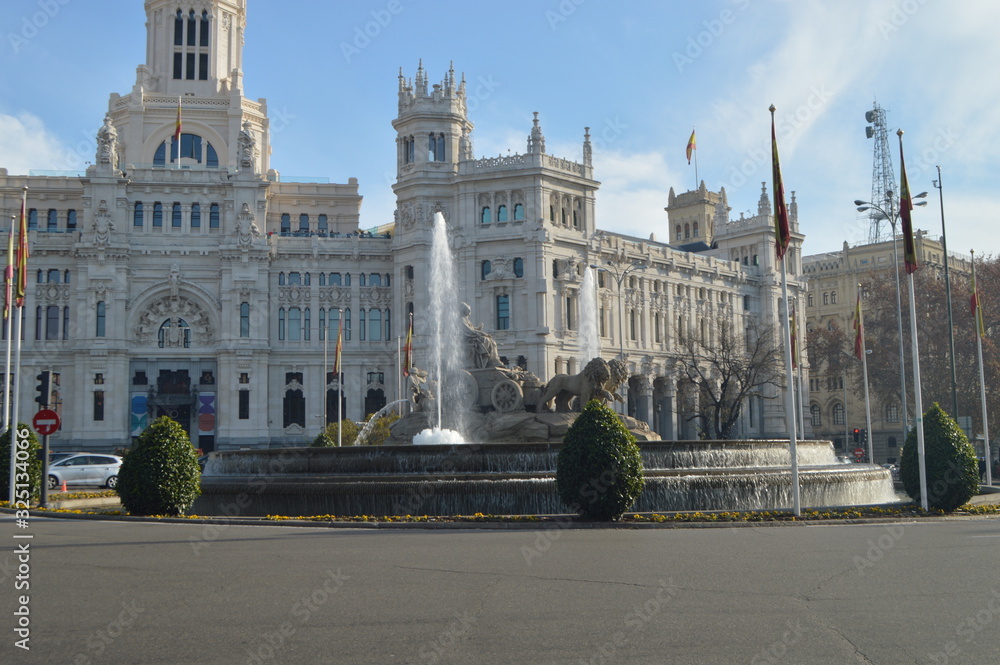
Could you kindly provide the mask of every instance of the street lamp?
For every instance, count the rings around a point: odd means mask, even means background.
[[[902,421],[903,433],[901,441],[905,443],[908,429],[904,351],[902,325],[901,295],[898,265],[897,237],[896,226],[898,219],[898,212],[893,203],[893,195],[892,191],[886,191],[886,199],[888,203],[889,213],[877,204],[861,200],[854,200],[858,212],[864,212],[872,209],[880,213],[885,219],[889,221],[892,229],[893,254],[897,307],[897,316],[899,347],[900,376],[902,411]],[[911,198],[916,199],[923,199],[927,196],[927,192],[923,192]],[[916,206],[926,206],[926,201],[921,200],[912,204]]]
[[[938,179],[931,182],[939,191],[942,231],[942,245],[944,257],[944,269],[946,288],[946,294],[951,372],[952,415],[957,422],[958,418],[956,364],[953,323],[951,291],[944,213],[943,208],[943,193],[941,177],[941,167],[937,165]]]
[[[620,361],[625,362],[623,343],[624,339],[623,324],[624,315],[623,298],[623,282],[626,276],[636,271],[645,269],[649,266],[641,263],[635,262],[626,266],[619,266],[615,262],[608,260],[605,266],[600,266],[593,263],[590,267],[600,272],[604,272],[613,276],[617,284],[618,290],[619,314],[619,350]],[[627,408],[623,406],[627,414]]]

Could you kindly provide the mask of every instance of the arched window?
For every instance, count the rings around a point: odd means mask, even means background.
[[[366,286],[366,274],[364,273],[360,273],[359,276],[359,285],[362,286]]]
[[[840,403],[834,405],[832,410],[833,414],[833,421],[834,425],[845,425],[845,412],[844,405]]]
[[[246,302],[242,302],[240,306],[240,332],[239,334],[241,338],[246,338],[250,337],[250,305]]]
[[[309,221],[309,215],[304,213],[300,214],[299,223],[299,233],[308,233],[310,228]]]
[[[690,225],[685,223],[684,228],[684,239],[689,239],[690,237]]]
[[[561,210],[561,222],[562,226],[567,226],[567,211],[564,207]]]
[[[301,275],[298,271],[288,272],[287,281],[288,285],[301,285]]]
[[[430,133],[428,136],[428,157],[427,162],[433,162],[438,161],[437,152],[437,141],[436,137],[434,133]]]
[[[332,286],[338,286],[342,284],[342,277],[340,273],[330,273],[328,283]]]
[[[514,206],[513,217],[513,221],[524,221],[524,206],[520,203],[516,203]]]
[[[290,233],[291,229],[290,222],[290,215],[287,213],[282,213],[280,220],[280,233]]]
[[[369,275],[369,286],[374,287],[378,287],[382,286],[382,275],[378,273],[373,273]]]
[[[190,348],[190,339],[191,331],[189,325],[184,319],[176,318],[167,318],[161,325],[158,331],[158,347],[162,348],[170,346],[181,346],[184,348]]]
[[[161,202],[155,202],[153,210],[153,221],[152,223],[154,228],[158,228],[162,227],[163,223],[163,207]]]
[[[488,259],[481,262],[481,279],[485,280],[492,270],[491,267],[491,263]]]
[[[508,218],[507,205],[499,205],[497,212],[497,222],[507,222]]]
[[[204,139],[199,135],[187,133],[182,133],[179,144],[170,139],[163,141],[155,150],[153,162],[154,166],[167,166],[167,147],[169,142],[169,161],[170,165],[176,165],[178,159],[188,159],[205,168],[218,168],[219,164],[217,152],[210,142]]]
[[[481,224],[489,224],[492,222],[492,218],[491,211],[489,207],[483,207],[481,213]]]
[[[682,229],[680,225],[676,225],[675,230],[676,240],[678,241],[682,240]]]
[[[513,266],[514,275],[519,278],[524,276],[524,262],[522,258],[518,257],[514,259]]]
[[[320,214],[318,217],[317,230],[321,233],[325,234],[328,230],[328,219],[326,214]]]
[[[579,226],[578,211],[574,210],[572,213],[572,224],[574,228],[579,228]]]
[[[286,284],[286,280],[285,273],[283,272],[279,272],[278,279],[278,285],[281,286]]]
[[[106,336],[106,305],[104,301],[99,301],[96,305],[96,322],[95,337],[102,338]]]
[[[696,238],[699,236],[699,223],[697,222],[693,222],[692,227],[692,236]]]
[[[821,409],[819,405],[815,404],[810,406],[811,424],[814,427],[820,427],[822,424],[821,413]]]
[[[58,284],[60,281],[61,271],[57,269],[51,269],[47,271],[47,277],[46,279],[47,283],[54,283]]]
[[[370,341],[381,341],[382,323],[381,310],[373,308],[369,312],[368,322],[369,326],[368,336]]]
[[[191,207],[190,226],[192,228],[200,228],[201,217],[200,210],[200,203],[192,203]]]
[[[77,212],[74,208],[67,211],[67,222],[66,227],[68,231],[75,230],[77,225]]]
[[[47,231],[52,232],[56,231],[58,228],[58,212],[54,209],[49,209],[47,217]]]
[[[216,203],[212,203],[210,206],[210,221],[209,225],[211,229],[218,229],[220,226],[220,206]]]
[[[180,228],[182,225],[182,217],[181,204],[175,202],[172,207],[171,224],[172,228]]]
[[[143,228],[143,205],[141,201],[137,201],[134,206],[133,219],[133,226],[139,228]]]

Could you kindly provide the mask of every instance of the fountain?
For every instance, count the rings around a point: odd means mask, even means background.
[[[564,435],[575,419],[574,402],[594,398],[607,403],[628,375],[623,362],[603,360],[596,351],[578,375],[555,375],[546,384],[524,369],[502,367],[494,338],[470,321],[471,308],[458,300],[444,217],[435,214],[432,259],[430,322],[434,328],[431,349],[434,374],[415,366],[410,370],[411,411],[393,424],[387,445],[334,448],[299,448],[244,450],[210,453],[202,477],[202,494],[192,508],[197,514],[284,515],[363,515],[550,514],[566,512],[555,489],[556,458]],[[788,441],[660,441],[645,424],[623,415],[622,419],[639,441],[646,486],[632,510],[639,512],[782,509],[791,506],[792,483]],[[838,464],[831,442],[802,440],[798,445],[802,506],[813,507],[890,503],[896,500],[888,470],[874,465]],[[582,292],[581,320],[594,322],[594,336],[581,330],[581,349],[597,349],[596,316],[585,311],[593,293],[593,276],[588,269]]]
[[[580,289],[579,302],[579,335],[580,357],[584,359],[598,357],[600,353],[600,342],[598,322],[597,288],[594,269],[586,266]]]

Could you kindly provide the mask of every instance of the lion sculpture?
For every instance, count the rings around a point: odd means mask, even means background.
[[[538,403],[541,410],[549,410],[549,403],[555,398],[555,411],[560,412],[567,412],[571,411],[570,405],[574,397],[579,397],[581,405],[585,405],[592,399],[597,399],[606,404],[615,397],[604,388],[607,382],[612,379],[612,371],[607,361],[598,357],[591,360],[580,373],[575,375],[557,374],[549,381],[541,398]]]
[[[622,402],[624,401],[621,395],[617,392],[621,385],[627,381],[629,377],[629,373],[625,362],[616,357],[608,362],[610,373],[610,378],[604,385],[605,390],[611,394],[615,400]]]

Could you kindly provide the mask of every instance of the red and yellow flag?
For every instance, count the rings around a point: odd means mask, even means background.
[[[905,268],[907,273],[911,274],[919,268],[918,259],[915,247],[911,216],[913,206],[905,168],[902,140],[902,129],[896,133],[899,137],[900,149],[901,183],[900,192],[899,212],[903,237]]]
[[[976,325],[976,330],[980,337],[986,337],[985,327],[983,322],[982,305],[976,282],[975,273],[975,265],[973,260],[972,275],[970,286],[971,292],[970,302],[971,308],[971,312],[974,318]]]
[[[341,370],[342,356],[343,330],[343,310],[339,310],[338,331],[338,336],[336,345],[335,356],[334,372],[338,377],[338,382]]]
[[[790,230],[779,161],[775,130],[774,115],[775,108],[772,104],[769,110],[771,111],[772,167],[772,178],[774,194],[774,220],[776,240],[776,258],[782,261],[790,243]]]
[[[861,289],[859,284],[853,325],[855,330],[855,347],[854,351],[855,355],[859,360],[863,359],[864,349],[864,340],[863,317],[861,305]]]
[[[412,348],[413,326],[413,318],[411,313],[409,321],[408,331],[403,351],[403,360],[402,373],[404,377],[409,377],[412,366]]]
[[[690,165],[693,153],[696,149],[696,142],[695,131],[693,127],[686,149],[686,155],[688,164]]]
[[[177,114],[176,118],[175,129],[173,136],[174,143],[179,143],[182,131],[181,104],[181,99],[179,96],[178,101]]]
[[[18,244],[16,262],[15,302],[17,307],[23,307],[26,292],[27,274],[27,260],[29,255],[28,242],[28,236],[26,212],[26,195],[27,187],[25,187],[23,192],[20,216]]]
[[[15,263],[14,254],[14,230],[12,224],[9,231],[7,255],[7,261],[5,271],[5,291],[4,320],[10,315],[11,309],[13,305],[13,290],[14,268]]]

